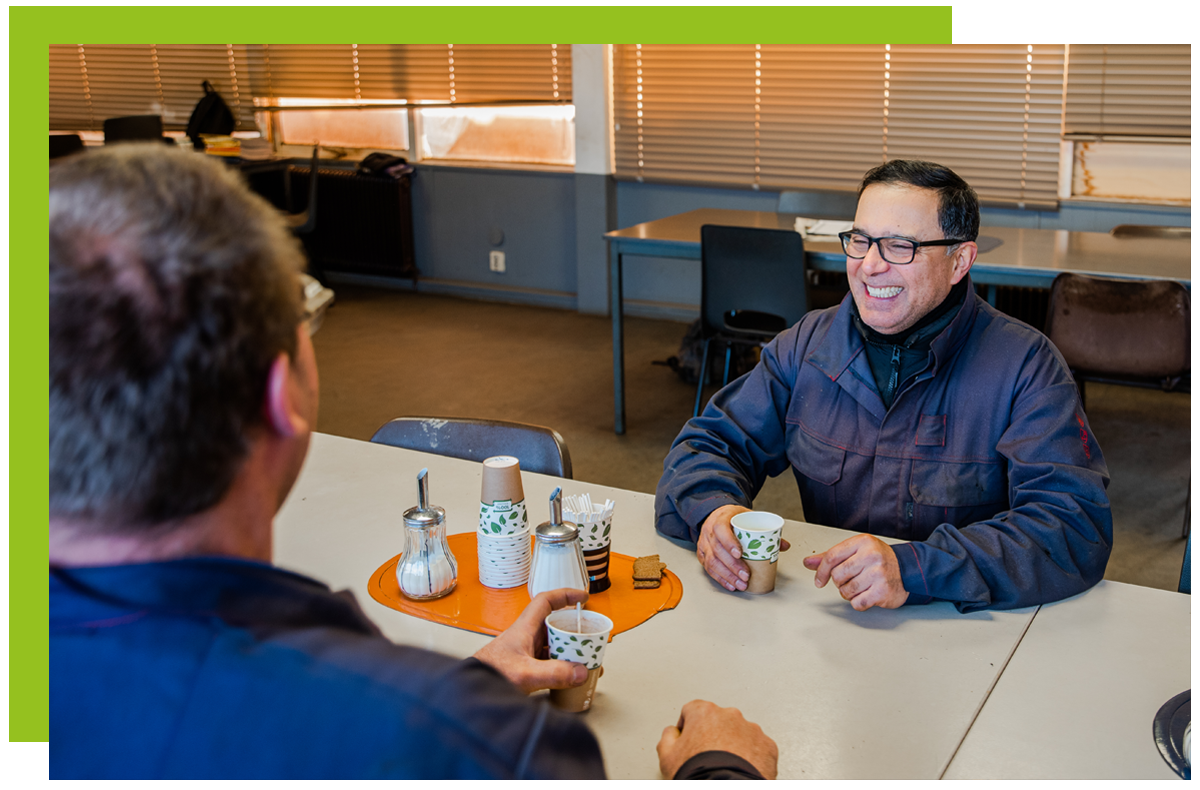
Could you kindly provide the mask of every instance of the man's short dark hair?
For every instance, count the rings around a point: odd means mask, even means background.
[[[269,369],[280,352],[295,354],[301,307],[297,278],[304,256],[273,207],[247,189],[239,174],[212,158],[156,144],[110,146],[55,165],[49,175],[49,509],[52,517],[100,520],[119,528],[145,528],[198,513],[217,503],[228,489],[249,446],[250,433],[263,422],[263,402]]]
[[[976,193],[962,178],[945,166],[923,160],[893,160],[866,172],[858,191],[860,197],[865,188],[876,183],[903,184],[936,190],[939,196],[939,225],[946,238],[973,241],[977,238],[980,221],[979,199]]]

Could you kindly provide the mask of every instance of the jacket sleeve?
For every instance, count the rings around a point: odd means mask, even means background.
[[[656,491],[656,531],[666,536],[696,542],[702,523],[713,510],[730,503],[750,507],[766,479],[782,473],[789,467],[786,451],[785,419],[804,344],[813,323],[806,319],[775,338],[763,351],[759,365],[715,394],[701,415],[688,421],[664,460],[664,472]]]
[[[964,613],[987,608],[1010,609],[1061,600],[1088,589],[1102,579],[1112,545],[1112,515],[1106,491],[1110,476],[1063,359],[1044,337],[1026,355],[1012,395],[1010,420],[995,449],[1007,461],[1009,508],[991,518],[958,528],[942,523],[925,541],[895,546],[905,588],[910,592],[910,603],[921,603],[936,599],[952,601]]]

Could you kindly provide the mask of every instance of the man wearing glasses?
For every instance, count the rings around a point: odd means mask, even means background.
[[[841,234],[851,292],[839,307],[811,313],[768,345],[755,369],[716,394],[701,416],[688,422],[666,458],[656,500],[656,530],[665,535],[696,542],[698,559],[712,578],[730,590],[744,590],[749,576],[729,523],[732,516],[749,508],[766,478],[793,469],[807,521],[862,533],[804,560],[819,588],[832,581],[856,610],[947,600],[963,612],[1021,607],[1067,598],[1101,580],[1113,542],[1107,469],[1062,356],[1040,332],[994,309],[976,296],[968,274],[978,252],[979,207],[976,193],[950,169],[928,162],[895,160],[869,171],[862,181],[853,229]],[[906,541],[890,546],[875,535]]]

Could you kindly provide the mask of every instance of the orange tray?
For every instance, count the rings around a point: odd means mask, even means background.
[[[429,601],[415,601],[407,598],[400,592],[395,571],[401,555],[392,558],[375,571],[369,582],[369,594],[382,605],[416,617],[474,632],[495,635],[510,627],[530,601],[526,585],[508,589],[492,589],[481,584],[478,577],[477,542],[475,532],[448,535],[448,543],[457,561],[458,581],[454,591],[442,598]],[[585,608],[607,615],[614,622],[613,635],[636,627],[661,611],[674,608],[682,598],[682,582],[673,572],[665,570],[660,588],[634,590],[632,575],[633,557],[613,552],[610,556],[609,575],[612,583],[607,591],[590,595]]]

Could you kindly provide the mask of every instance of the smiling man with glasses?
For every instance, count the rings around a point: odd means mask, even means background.
[[[968,275],[978,252],[979,205],[975,192],[952,170],[930,162],[894,160],[864,175],[853,228],[841,234],[851,292],[839,307],[811,313],[768,345],[755,369],[716,394],[702,415],[688,422],[669,452],[657,493],[656,529],[663,534],[696,542],[698,559],[711,577],[730,590],[745,590],[749,574],[728,522],[750,506],[766,479],[791,469],[798,483],[806,521],[862,532],[804,560],[820,588],[832,581],[856,610],[949,600],[961,611],[1013,608],[1058,600],[1081,592],[1102,579],[1113,541],[1107,470],[1065,362],[1043,334],[989,306],[975,295]],[[890,546],[875,535],[902,541]]]

